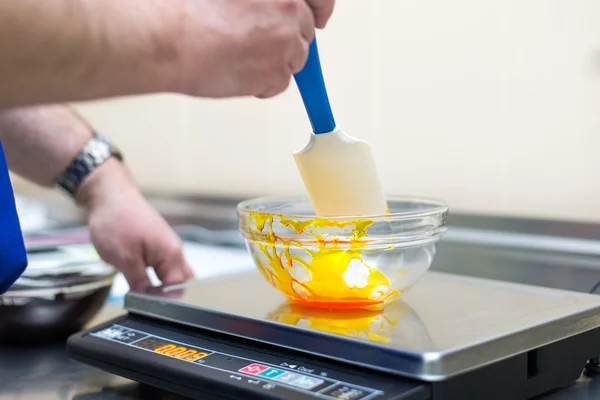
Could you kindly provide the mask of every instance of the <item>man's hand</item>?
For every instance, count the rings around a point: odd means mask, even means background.
[[[122,271],[132,289],[138,289],[151,284],[145,272],[148,266],[153,267],[157,276],[163,284],[179,283],[193,277],[193,273],[184,259],[181,241],[174,231],[143,197],[129,176],[124,166],[117,159],[109,159],[86,178],[77,192],[77,202],[87,207],[89,211],[89,227],[93,243],[102,259]]]
[[[81,101],[109,97],[167,92],[175,92],[194,96],[218,98],[240,96],[272,97],[286,89],[293,74],[301,69],[306,62],[308,47],[314,36],[314,29],[325,27],[333,11],[335,0],[51,0],[0,1],[0,108]]]
[[[312,10],[315,17],[315,26],[320,29],[324,29],[326,26],[334,10],[335,0],[307,0],[307,2],[310,6]]]
[[[308,48],[315,35],[315,27],[324,28],[333,11],[335,0],[187,0],[186,5],[180,10],[181,37],[177,41],[183,69],[180,90],[196,96],[208,97],[253,96],[264,98],[279,94],[287,88],[293,75],[303,69],[308,56]]]
[[[111,158],[91,172],[83,181],[76,192],[76,202],[89,210],[89,227],[93,242],[102,259],[123,272],[132,288],[140,288],[150,283],[146,273],[147,266],[154,267],[157,276],[165,284],[175,283],[192,277],[192,272],[184,260],[180,239],[167,223],[145,200],[123,164],[115,158]],[[3,144],[9,166],[12,171],[42,186],[51,187],[55,186],[57,178],[92,137],[91,127],[80,115],[65,105],[49,105],[7,110],[0,110],[0,140]]]

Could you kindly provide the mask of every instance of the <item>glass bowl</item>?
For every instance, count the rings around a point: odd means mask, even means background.
[[[242,202],[238,206],[240,232],[256,265],[266,280],[290,300],[302,304],[319,307],[342,308],[380,309],[409,290],[429,268],[435,255],[437,242],[446,229],[447,205],[441,201],[407,197],[391,197],[387,198],[389,213],[384,215],[353,217],[316,217],[309,199],[302,197],[265,197]]]

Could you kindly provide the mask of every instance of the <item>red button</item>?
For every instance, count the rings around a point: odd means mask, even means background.
[[[257,364],[251,364],[239,370],[239,372],[245,373],[247,374],[256,375],[268,369],[269,367],[263,365]]]

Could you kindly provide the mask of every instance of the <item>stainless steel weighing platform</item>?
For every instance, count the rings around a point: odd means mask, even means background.
[[[434,272],[430,272],[405,296],[382,312],[337,311],[303,307],[289,303],[265,282],[256,270],[246,273],[129,293],[125,301],[126,314],[90,330],[72,336],[67,343],[71,358],[124,377],[193,398],[254,399],[343,399],[347,400],[452,399],[527,399],[576,381],[588,360],[600,354],[600,296]]]

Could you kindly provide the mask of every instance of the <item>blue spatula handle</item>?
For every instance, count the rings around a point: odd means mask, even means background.
[[[322,72],[316,39],[316,37],[310,45],[308,59],[302,71],[298,72],[294,77],[298,87],[310,121],[314,134],[321,134],[331,132],[335,130],[336,126],[326,89]]]

